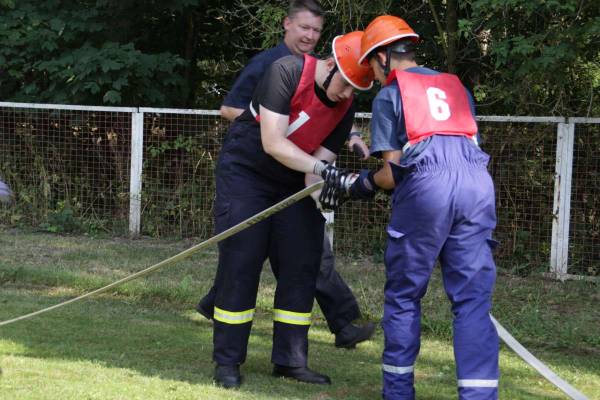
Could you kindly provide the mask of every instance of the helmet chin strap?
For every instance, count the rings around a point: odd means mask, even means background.
[[[323,83],[323,87],[326,92],[328,88],[334,75],[338,70],[337,64],[335,64],[334,68],[331,70]]]
[[[391,66],[391,58],[392,50],[390,46],[386,47],[386,60],[385,64],[383,63],[379,57],[375,54],[376,59],[380,67],[384,70],[384,74],[386,78],[390,72]]]
[[[384,70],[384,73],[386,77],[386,79],[389,73],[390,73],[391,63],[392,48],[393,47],[390,46],[386,47],[386,62]]]

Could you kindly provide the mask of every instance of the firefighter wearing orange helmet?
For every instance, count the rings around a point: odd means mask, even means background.
[[[230,127],[222,148],[216,168],[215,226],[218,233],[273,205],[318,180],[326,165],[322,160],[333,162],[350,132],[354,115],[353,91],[369,89],[373,80],[371,68],[357,64],[362,33],[355,32],[335,38],[332,48],[333,56],[321,61],[309,55],[283,57],[271,64],[255,90],[251,102]],[[241,385],[240,365],[245,362],[261,270],[267,257],[277,279],[273,313],[273,346],[271,360],[274,365],[273,374],[315,384],[329,384],[330,378],[308,368],[308,333],[323,242],[324,219],[313,199],[305,198],[263,221],[219,243],[219,261],[215,284],[216,293],[214,311],[213,359],[216,363],[215,382],[229,389]]]
[[[363,32],[359,62],[372,67],[376,79],[383,85],[372,104],[371,139],[371,153],[387,161],[379,171],[361,171],[357,178],[342,171],[330,172],[336,179],[327,180],[323,190],[335,193],[341,199],[371,199],[379,188],[393,190],[391,219],[387,228],[388,239],[385,254],[386,274],[384,314],[382,323],[385,339],[383,358],[383,395],[384,399],[409,400],[415,399],[414,370],[420,344],[421,299],[425,294],[436,260],[440,260],[445,290],[452,304],[454,349],[459,398],[465,400],[498,399],[498,335],[489,315],[496,273],[492,252],[497,243],[491,237],[496,224],[494,186],[487,168],[489,156],[481,150],[472,97],[456,76],[417,66],[414,49],[420,38],[405,21],[395,16],[386,15],[375,18]]]

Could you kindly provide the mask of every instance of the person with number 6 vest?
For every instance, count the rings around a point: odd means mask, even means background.
[[[321,61],[307,54],[286,56],[275,61],[268,68],[255,90],[250,103],[231,125],[225,138],[216,168],[215,230],[219,233],[269,207],[321,179],[321,174],[334,159],[350,133],[354,115],[353,90],[369,90],[373,82],[372,69],[358,64],[358,59],[362,32],[353,32],[333,39],[331,56]],[[273,309],[273,345],[271,358],[274,375],[314,384],[329,384],[329,377],[307,368],[308,334],[323,243],[324,218],[312,198],[304,198],[262,221],[219,243],[219,260],[215,283],[213,339],[216,383],[229,389],[241,385],[240,365],[245,362],[262,266],[267,257],[277,281]]]
[[[387,161],[378,172],[361,171],[346,192],[350,199],[370,199],[379,188],[393,189],[391,218],[387,230],[388,236],[385,254],[386,275],[383,326],[385,341],[383,357],[383,399],[415,399],[414,368],[420,345],[421,300],[425,293],[435,262],[439,257],[445,290],[452,304],[453,320],[453,339],[459,399],[470,400],[498,399],[498,358],[499,338],[489,314],[496,273],[492,252],[496,242],[491,238],[496,222],[494,185],[487,169],[489,156],[480,149],[472,97],[456,76],[418,66],[415,60],[415,50],[419,37],[405,21],[395,16],[386,15],[375,18],[364,31],[359,62],[370,65],[377,80],[383,85],[372,104],[371,152]]]

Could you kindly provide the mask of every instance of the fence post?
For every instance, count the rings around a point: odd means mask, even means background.
[[[334,238],[334,225],[335,213],[332,211],[323,211],[322,214],[324,216],[325,220],[324,229],[324,233],[328,240],[330,244],[330,246],[333,252]]]
[[[572,172],[574,141],[575,124],[571,123],[558,123],[557,128],[557,141],[555,175],[555,182],[553,212],[552,239],[551,251],[550,270],[554,274],[561,279],[567,274],[568,262],[569,234]]]
[[[140,232],[141,218],[141,198],[142,176],[143,152],[143,112],[132,112],[131,125],[131,149],[130,172],[130,194],[129,217],[129,230],[130,236],[135,237],[139,236]]]

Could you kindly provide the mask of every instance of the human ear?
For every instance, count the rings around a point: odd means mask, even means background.
[[[379,62],[381,65],[385,65],[386,64],[387,56],[386,52],[382,51],[384,50],[380,50],[376,52],[376,56],[379,61]]]
[[[334,68],[336,64],[334,59],[332,58],[334,57],[330,57],[326,59],[326,66],[328,71],[330,71]]]

